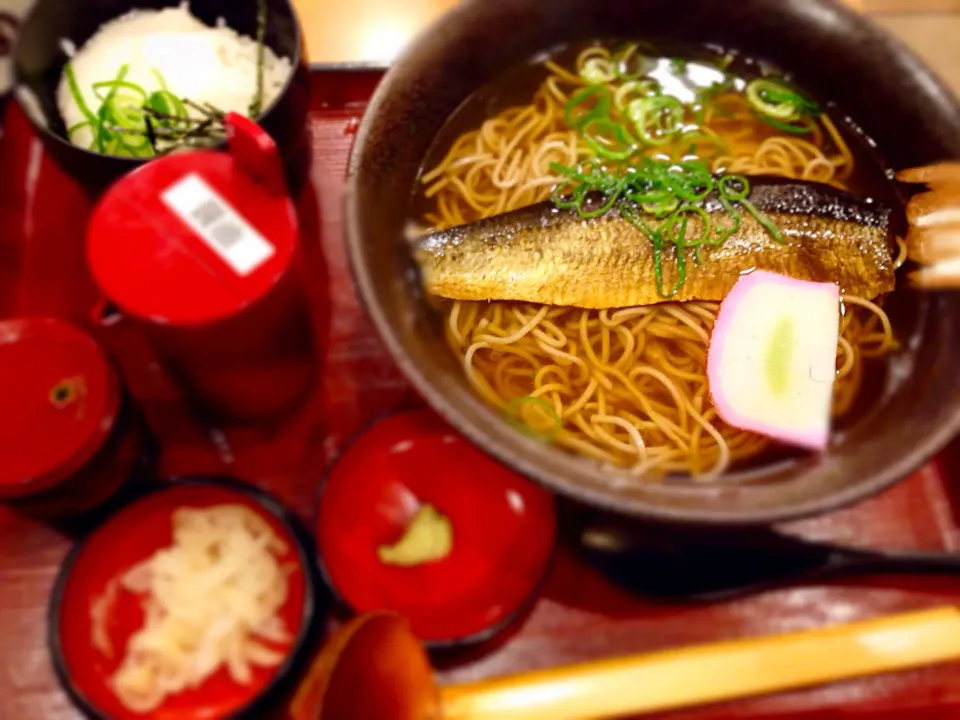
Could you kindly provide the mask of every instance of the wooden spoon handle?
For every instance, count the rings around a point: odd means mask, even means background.
[[[556,720],[594,720],[623,717],[748,697],[947,661],[960,658],[960,613],[951,606],[798,633],[741,640],[602,661],[440,689],[444,720],[528,720],[535,717]]]

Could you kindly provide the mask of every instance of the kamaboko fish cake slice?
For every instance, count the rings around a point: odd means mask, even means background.
[[[832,400],[840,326],[840,292],[836,284],[798,280],[767,271],[755,271],[740,278],[722,303],[713,331],[708,354],[708,376],[711,394],[718,414],[729,425],[770,437],[788,444],[814,450],[825,450],[829,439]]]

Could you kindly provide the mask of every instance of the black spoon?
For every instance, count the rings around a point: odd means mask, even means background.
[[[772,530],[692,532],[660,528],[629,526],[605,521],[586,523],[579,533],[580,550],[590,563],[620,585],[638,593],[662,599],[710,602],[781,587],[793,583],[842,577],[881,574],[960,574],[960,556],[939,552],[878,551],[799,539]]]

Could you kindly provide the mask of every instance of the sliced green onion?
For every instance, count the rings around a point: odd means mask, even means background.
[[[760,115],[759,119],[775,128],[788,133],[797,135],[812,133],[815,128],[815,122],[809,117],[800,118],[799,124],[789,124],[780,122],[772,118]]]
[[[589,219],[615,210],[650,241],[658,294],[666,299],[678,294],[688,275],[688,250],[698,266],[703,262],[702,249],[721,246],[742,227],[744,212],[751,214],[777,242],[783,242],[783,235],[773,221],[748,200],[751,190],[748,178],[737,174],[713,174],[707,161],[696,155],[703,145],[712,146],[713,158],[731,152],[727,142],[696,125],[687,125],[687,107],[676,97],[664,95],[659,83],[636,73],[645,58],[637,55],[638,48],[630,44],[612,56],[617,77],[610,80],[611,61],[595,57],[583,64],[584,73],[592,84],[575,92],[564,108],[564,120],[590,150],[590,157],[574,168],[551,162],[551,171],[561,178],[552,195],[554,204]],[[810,132],[815,126],[813,118],[820,108],[779,82],[765,78],[753,87],[752,107],[759,119],[794,133]],[[675,252],[676,282],[670,287],[664,287],[664,252]],[[732,89],[730,77],[697,93],[701,105],[713,94]],[[714,193],[722,210],[707,212],[702,204]],[[673,148],[646,155],[644,151],[675,143]],[[675,156],[686,146],[694,159]],[[673,64],[677,73],[687,71],[683,61]]]
[[[124,64],[113,79],[94,83],[90,87],[100,104],[95,114],[86,103],[71,66],[67,64],[64,71],[70,91],[85,120],[74,125],[67,130],[67,137],[73,142],[78,132],[88,129],[92,136],[89,149],[106,154],[128,157],[151,157],[158,154],[157,143],[158,138],[165,143],[164,152],[186,144],[195,145],[205,140],[221,139],[223,114],[213,106],[201,107],[170,92],[162,76],[156,69],[152,71],[162,89],[149,93],[141,86],[125,79],[130,66]],[[193,119],[187,109],[188,104],[203,115],[202,119]]]
[[[690,215],[699,219],[702,225],[702,230],[699,236],[692,240],[685,240],[685,247],[695,247],[705,243],[709,243],[713,224],[712,220],[709,215],[702,207],[697,205],[687,204],[677,209],[674,217],[682,217],[685,215]]]
[[[169,89],[163,76],[156,68],[152,68],[151,71],[163,91],[169,92]]]
[[[638,136],[649,145],[663,145],[669,143],[682,130],[685,117],[685,107],[677,98],[670,96],[658,96],[632,101],[627,108],[627,115],[633,122]]]
[[[752,203],[745,199],[739,202],[767,231],[776,242],[783,243],[784,239],[780,230],[772,220],[756,208]]]
[[[718,194],[723,198],[733,203],[740,202],[750,194],[750,184],[746,177],[741,175],[725,175],[718,180]]]
[[[698,175],[695,171],[687,170],[683,173],[672,171],[666,174],[663,181],[675,197],[686,202],[699,202],[705,199],[714,188],[714,183],[708,173],[706,176]]]
[[[150,145],[149,138],[144,135],[137,133],[131,133],[120,131],[115,133],[116,143],[126,149],[134,152],[148,149]]]
[[[551,162],[551,170],[564,179],[553,194],[557,207],[573,210],[582,218],[595,217],[611,211],[622,198],[618,212],[651,242],[658,294],[666,298],[675,296],[687,278],[686,251],[691,248],[696,264],[702,263],[701,249],[706,246],[719,247],[742,226],[742,214],[736,209],[738,204],[756,218],[776,242],[783,242],[783,235],[772,220],[749,202],[750,184],[746,176],[736,174],[713,176],[705,162],[700,160],[677,163],[640,157],[633,166],[612,172],[598,165],[576,169]],[[678,280],[672,288],[665,288],[663,278],[663,254],[668,244],[673,245],[677,253]],[[722,223],[704,209],[702,204],[713,191],[731,222]],[[644,215],[656,219],[660,224],[655,230],[643,220]],[[592,193],[603,193],[604,200],[597,203]]]
[[[99,122],[97,129],[95,141],[97,150],[102,153],[107,151],[105,145],[113,139],[113,135],[107,125],[107,121],[114,121],[112,103],[118,88],[117,83],[122,83],[129,70],[129,64],[124,64],[120,68],[111,88],[104,98],[97,114]]]
[[[584,139],[596,154],[609,159],[624,160],[632,155],[636,147],[636,142],[623,125],[609,120],[596,118],[587,122],[583,127],[581,132]]]
[[[603,119],[609,117],[611,102],[611,94],[606,87],[600,85],[585,88],[574,94],[567,103],[564,113],[564,122],[573,129],[579,130],[592,119]],[[593,107],[584,107],[592,98],[597,98]]]
[[[584,209],[584,202],[586,199],[586,193],[580,200],[579,213],[580,217],[588,219],[601,216],[610,211],[622,194],[623,186],[622,185],[606,195],[606,201],[598,207],[592,210],[588,210]]]
[[[64,71],[69,89],[75,103],[91,125],[95,125],[97,121],[97,117],[88,106],[79,87],[71,64],[69,62],[64,66]]]
[[[659,202],[649,202],[641,204],[641,208],[647,213],[652,215],[658,219],[662,219],[674,213],[680,207],[680,200],[674,196]]]
[[[661,94],[662,91],[659,82],[651,78],[641,80],[634,80],[624,83],[618,87],[614,94],[614,106],[622,112],[626,111],[630,103],[635,100],[640,100]]]
[[[158,91],[151,94],[144,104],[159,113],[173,115],[177,114],[177,108],[173,100],[180,101],[171,94],[163,91]],[[183,107],[181,102],[180,107]]]
[[[611,61],[597,57],[593,57],[586,60],[580,70],[579,75],[584,81],[593,86],[604,85],[614,81],[617,77],[617,71]]]
[[[767,78],[752,80],[746,88],[746,96],[749,103],[761,120],[782,131],[792,134],[806,134],[812,132],[814,128],[813,117],[818,117],[821,113],[820,107],[798,92],[789,88],[781,82]]]
[[[686,250],[687,246],[686,242],[687,218],[675,215],[664,224],[665,230],[668,234],[672,228],[679,223],[679,229],[673,237],[669,238],[676,248],[677,258],[677,267],[678,273],[677,280],[670,292],[664,293],[662,286],[662,281],[658,289],[658,293],[665,298],[670,298],[676,296],[686,279]]]
[[[549,166],[552,171],[565,177],[580,182],[585,182],[589,180],[588,176],[587,176],[575,169],[570,168],[555,162],[551,162]]]
[[[134,83],[119,79],[97,82],[92,85],[95,97],[102,102],[106,102],[108,98],[115,97],[120,90],[128,90],[134,93],[141,104],[146,100],[147,96],[142,87]]]
[[[552,201],[557,208],[564,209],[571,209],[579,207],[580,201],[577,196],[578,192],[583,186],[568,178],[555,187],[552,196]]]
[[[639,205],[661,203],[673,199],[671,193],[667,190],[658,190],[656,191],[627,193],[627,195],[631,200]]]
[[[85,120],[75,124],[67,129],[66,133],[68,139],[72,141],[74,134],[85,128],[91,128],[92,124],[90,120]]]
[[[718,247],[724,244],[729,237],[738,231],[742,223],[742,217],[736,210],[731,203],[722,193],[718,193],[720,203],[734,222],[730,226],[725,227],[719,224],[715,224],[714,229],[717,231],[709,241],[710,246]]]
[[[779,83],[769,79],[757,79],[750,82],[746,89],[746,97],[751,106],[759,113],[765,116],[779,120],[794,120],[799,118],[800,112],[799,102],[803,99]]]
[[[512,400],[505,406],[505,412],[511,423],[520,431],[549,441],[553,440],[562,428],[562,420],[553,406],[542,398],[533,396],[524,396]],[[544,412],[553,425],[550,429],[544,432],[537,429],[521,417],[521,408],[527,405],[538,408]]]
[[[641,218],[634,208],[624,205],[620,208],[621,216],[649,239],[653,247],[653,258],[655,279],[658,292],[663,297],[662,287],[663,285],[662,262],[662,240],[658,231],[651,229]]]

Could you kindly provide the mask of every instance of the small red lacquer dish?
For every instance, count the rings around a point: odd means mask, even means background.
[[[67,692],[88,717],[115,720],[149,718],[153,720],[180,720],[226,718],[262,718],[268,706],[285,692],[311,651],[317,587],[307,543],[294,518],[272,497],[249,486],[227,479],[185,478],[154,491],[124,507],[74,548],[61,570],[50,605],[49,643],[55,669]],[[146,714],[133,713],[121,704],[109,686],[109,679],[121,662],[128,638],[143,625],[142,597],[120,587],[107,606],[106,633],[114,652],[110,658],[93,643],[91,608],[110,583],[160,549],[172,545],[172,514],[181,507],[206,507],[223,504],[244,504],[266,519],[288,547],[280,563],[295,566],[289,576],[288,598],[279,615],[293,639],[289,646],[270,646],[288,653],[282,664],[271,668],[253,667],[253,680],[248,686],[235,683],[223,667],[197,688],[169,696],[160,707]]]
[[[356,613],[391,610],[405,615],[418,637],[432,648],[485,641],[509,624],[533,599],[549,564],[557,535],[554,496],[484,454],[429,410],[390,415],[353,440],[332,468],[321,490],[317,534],[320,571],[338,599]],[[450,553],[442,559],[410,567],[382,563],[377,548],[398,542],[422,506],[429,504],[450,521],[453,539]]]
[[[136,478],[135,467],[143,456],[144,444],[140,426],[134,418],[118,373],[98,342],[75,326],[59,319],[42,317],[0,320],[0,394],[4,406],[0,417],[0,501],[25,514],[46,519],[82,515],[106,503],[129,480]]]

